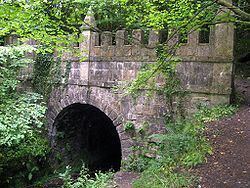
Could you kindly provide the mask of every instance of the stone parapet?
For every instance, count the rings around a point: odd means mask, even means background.
[[[160,41],[161,35],[165,33],[153,30],[149,31],[148,38],[145,38],[143,31],[139,29],[135,29],[137,30],[132,30],[131,37],[128,36],[128,31],[123,30],[119,30],[114,33],[109,32],[105,31],[101,33],[94,32],[90,32],[89,57],[90,61],[109,61],[121,59],[125,61],[155,61],[156,57],[155,48],[157,44],[167,42],[167,41]],[[186,60],[184,61],[203,61],[214,62],[216,61],[229,62],[233,60],[233,42],[233,27],[228,24],[218,24],[209,28],[208,42],[206,43],[200,41],[200,31],[193,31],[189,34],[188,34],[186,43],[183,43],[180,48],[178,48],[175,55]],[[181,37],[177,34],[168,39],[168,44],[170,49],[171,49],[172,44],[177,42],[181,40]]]

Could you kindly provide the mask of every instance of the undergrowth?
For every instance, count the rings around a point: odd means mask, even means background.
[[[195,118],[200,121],[205,122],[209,122],[214,121],[227,116],[231,115],[235,112],[236,108],[236,106],[228,105],[219,105],[212,108],[207,108],[206,106],[202,106],[202,105],[197,108],[199,109],[198,111],[195,115]]]
[[[91,176],[87,168],[83,165],[80,172],[79,176],[77,178],[73,178],[72,175],[71,167],[69,166],[67,166],[65,172],[59,175],[62,180],[63,180],[63,184],[62,188],[104,188],[111,187],[112,183],[111,181],[112,175],[114,173],[110,172],[106,173],[99,172],[93,173],[95,174]]]
[[[134,166],[144,164],[144,170],[142,173],[140,178],[133,183],[133,188],[167,188],[190,187],[195,186],[197,182],[197,178],[190,173],[190,169],[195,166],[204,162],[208,154],[212,154],[212,148],[204,135],[205,127],[205,123],[216,120],[226,116],[232,115],[235,111],[236,107],[226,105],[228,106],[218,106],[211,108],[201,106],[197,113],[189,119],[184,119],[174,122],[166,123],[166,133],[160,134],[155,134],[148,137],[149,141],[154,144],[154,158],[149,158],[143,154],[153,151],[147,151],[141,152],[139,156],[130,159],[128,163]]]

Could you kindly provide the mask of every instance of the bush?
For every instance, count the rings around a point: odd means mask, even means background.
[[[39,171],[39,165],[45,157],[47,152],[49,151],[47,139],[42,136],[43,126],[43,120],[46,108],[44,106],[42,102],[43,99],[41,95],[34,93],[25,93],[17,89],[21,81],[18,80],[20,69],[25,67],[33,61],[24,57],[25,52],[30,52],[35,49],[30,47],[20,46],[18,47],[0,47],[0,110],[1,108],[0,115],[0,187],[22,187],[32,180],[37,172]]]

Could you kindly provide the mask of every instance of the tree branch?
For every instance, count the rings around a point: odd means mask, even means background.
[[[227,8],[233,12],[238,15],[243,19],[246,20],[250,20],[250,14],[233,5],[225,0],[215,0],[216,3]]]

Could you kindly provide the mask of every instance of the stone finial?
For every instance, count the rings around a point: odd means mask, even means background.
[[[112,44],[112,33],[108,31],[104,31],[106,32],[102,32],[101,35],[101,46],[111,46]]]
[[[143,31],[140,29],[136,29],[132,31],[133,43],[134,44],[141,44],[143,41]]]
[[[159,44],[159,31],[154,30],[150,30],[149,34],[149,38],[148,45],[152,47],[153,47],[157,45],[158,42]]]
[[[92,31],[93,30],[95,30],[96,26],[94,15],[94,14],[91,8],[90,8],[87,13],[84,20],[84,25],[81,27],[82,31],[82,40],[79,45],[80,49],[81,53],[82,51],[82,57],[83,55],[84,59],[88,59],[89,57],[89,53],[91,48],[96,44],[95,40],[95,36]]]
[[[84,20],[84,25],[82,27],[83,30],[88,30],[92,28],[92,29],[95,28],[96,28],[96,24],[94,14],[91,8],[90,8],[87,13]]]

